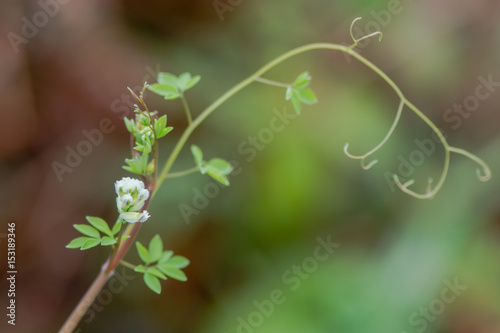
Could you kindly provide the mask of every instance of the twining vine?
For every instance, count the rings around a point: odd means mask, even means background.
[[[87,216],[88,224],[75,224],[74,227],[83,235],[71,241],[66,247],[84,250],[99,246],[111,246],[111,253],[94,281],[68,318],[59,332],[64,333],[72,332],[115,270],[118,265],[122,265],[143,275],[143,279],[148,288],[157,293],[161,292],[161,279],[166,281],[167,277],[186,282],[187,278],[182,269],[189,265],[189,260],[163,248],[161,237],[155,234],[147,247],[136,241],[136,248],[142,262],[136,265],[124,260],[125,255],[135,239],[142,224],[151,217],[147,210],[151,201],[165,180],[169,178],[180,177],[197,172],[208,175],[224,185],[229,185],[228,177],[234,168],[226,161],[219,158],[204,159],[202,149],[195,145],[190,146],[194,161],[194,167],[174,172],[170,171],[180,152],[193,132],[213,111],[238,92],[254,82],[275,86],[285,89],[285,99],[290,101],[297,114],[301,113],[302,104],[313,104],[317,102],[316,94],[309,88],[311,77],[308,72],[301,73],[292,83],[277,82],[263,77],[266,72],[295,55],[314,50],[337,50],[350,55],[379,75],[396,93],[400,101],[393,124],[381,142],[368,152],[362,155],[354,155],[348,152],[349,144],[345,144],[344,151],[349,158],[360,160],[362,169],[367,170],[376,164],[378,160],[365,161],[388,141],[401,117],[404,109],[408,108],[426,123],[438,137],[444,148],[444,163],[440,178],[433,187],[430,178],[425,193],[418,193],[408,188],[414,183],[413,179],[402,184],[395,173],[393,177],[396,184],[404,192],[416,198],[423,199],[432,198],[442,187],[448,173],[451,153],[462,155],[477,163],[476,174],[480,181],[488,181],[491,177],[491,171],[484,161],[470,152],[450,145],[441,132],[421,111],[406,98],[398,86],[379,68],[354,50],[360,41],[376,36],[382,39],[382,32],[375,32],[357,39],[353,36],[353,25],[361,18],[356,18],[351,24],[350,35],[354,43],[348,46],[331,43],[315,43],[296,48],[276,58],[233,87],[215,101],[194,118],[184,94],[199,82],[200,77],[185,73],[178,76],[168,73],[160,73],[155,84],[149,85],[145,83],[142,90],[138,95],[129,89],[132,95],[139,103],[135,108],[135,119],[124,119],[126,128],[131,133],[131,158],[126,159],[124,169],[139,176],[141,180],[125,177],[115,183],[116,199],[118,216],[112,227],[103,218]],[[167,126],[167,115],[158,116],[157,112],[151,112],[145,103],[144,94],[147,89],[169,100],[180,99],[186,115],[187,125],[160,172],[158,168],[158,140],[174,129]]]

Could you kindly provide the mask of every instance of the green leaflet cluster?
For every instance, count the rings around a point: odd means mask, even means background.
[[[191,150],[197,167],[202,174],[207,174],[217,181],[224,185],[229,186],[230,184],[227,176],[234,170],[230,163],[220,158],[211,158],[208,162],[203,160],[203,154],[201,149],[197,145],[192,145]]]
[[[97,246],[97,245],[108,246],[116,244],[119,238],[115,236],[119,233],[121,226],[121,222],[119,219],[110,230],[107,222],[101,218],[97,217],[87,216],[86,219],[90,225],[84,224],[75,224],[73,225],[75,229],[84,235],[84,236],[73,239],[66,247],[73,249],[80,248],[81,250],[85,250]],[[128,238],[130,236],[124,236],[122,239]]]
[[[183,73],[179,76],[169,73],[165,73],[161,72],[163,73],[159,73],[157,79],[158,83],[149,86],[149,90],[163,97],[167,100],[171,100],[184,97],[184,92],[193,87],[200,81],[200,76],[191,76],[191,74],[187,72]]]
[[[187,281],[187,278],[182,269],[188,266],[190,262],[187,258],[177,255],[173,256],[173,251],[164,251],[162,241],[159,235],[157,234],[150,241],[148,248],[144,247],[140,242],[136,242],[137,251],[141,259],[144,263],[135,267],[135,271],[143,274],[143,279],[146,285],[154,292],[161,294],[161,286],[160,279],[166,280],[169,277],[181,281]]]
[[[134,138],[134,148],[135,153],[132,154],[132,158],[125,159],[126,165],[122,167],[127,171],[146,177],[148,179],[152,179],[156,170],[157,156],[157,140],[164,137],[174,129],[167,126],[167,114],[157,118],[157,112],[150,112],[145,104],[143,94],[148,85],[146,84],[138,97],[131,89],[131,94],[136,97],[143,107],[135,105],[135,119],[124,118],[124,122],[127,129]],[[150,162],[149,153],[153,153],[153,157]]]
[[[286,100],[291,100],[293,106],[297,114],[300,114],[301,110],[301,103],[311,105],[317,103],[317,98],[314,92],[308,87],[311,81],[311,77],[307,71],[300,74],[292,84],[287,87],[285,96]]]
[[[177,76],[172,73],[159,73],[157,80],[158,83],[149,85],[148,89],[153,92],[169,100],[180,98],[182,100],[188,122],[192,123],[191,113],[184,95],[185,91],[191,88],[201,80],[199,75],[193,76],[189,73],[185,72]],[[234,170],[230,163],[220,158],[213,158],[208,161],[204,161],[202,151],[197,145],[192,145],[191,150],[196,164],[195,168],[182,172],[168,174],[167,177],[174,177],[183,176],[193,172],[198,171],[202,174],[207,174],[219,182],[227,186],[229,185],[228,175]]]

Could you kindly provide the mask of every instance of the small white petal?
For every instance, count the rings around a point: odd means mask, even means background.
[[[149,191],[145,189],[143,189],[139,191],[138,197],[140,200],[144,200],[144,201],[148,199],[149,197]]]
[[[132,211],[136,212],[140,210],[144,205],[144,201],[140,200],[136,201],[135,200],[132,204],[134,205],[130,208],[130,211]]]
[[[119,212],[122,212],[123,211],[122,206],[123,208],[123,204],[121,200],[120,201],[120,197],[117,197],[116,200],[117,208]]]
[[[150,214],[146,211],[142,211],[144,212],[140,214],[142,215],[139,217],[139,222],[143,223],[144,222],[150,217]]]
[[[124,220],[129,223],[134,223],[138,222],[140,217],[142,213],[134,212],[125,212],[120,214],[120,218]]]
[[[127,205],[131,203],[132,203],[133,199],[133,197],[129,194],[127,193],[120,197],[120,201],[125,205]]]

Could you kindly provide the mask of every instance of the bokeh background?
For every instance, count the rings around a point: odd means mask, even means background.
[[[1,317],[1,332],[56,332],[95,277],[108,254],[108,249],[68,250],[64,246],[78,235],[71,225],[84,222],[85,215],[100,216],[112,222],[116,217],[114,181],[128,174],[120,168],[129,153],[128,137],[122,122],[123,114],[132,114],[126,87],[136,88],[155,79],[157,71],[200,74],[203,80],[186,95],[195,114],[265,63],[289,49],[311,42],[350,43],[349,26],[354,17],[362,16],[356,32],[363,35],[380,26],[384,40],[364,43],[358,50],[390,75],[413,103],[441,128],[451,144],[473,151],[490,165],[494,178],[483,184],[474,175],[476,164],[460,156],[453,156],[449,175],[441,191],[431,200],[417,200],[396,189],[387,175],[407,170],[406,178],[416,178],[415,190],[424,191],[427,177],[438,178],[443,162],[443,149],[437,145],[428,155],[415,143],[431,139],[431,130],[407,109],[391,139],[375,156],[380,162],[367,172],[342,153],[347,141],[353,154],[366,153],[383,138],[392,122],[399,102],[391,89],[364,66],[333,51],[315,51],[295,57],[265,75],[270,79],[291,83],[300,72],[308,70],[320,103],[306,108],[252,157],[237,148],[269,127],[276,111],[293,114],[282,89],[256,83],[234,96],[197,129],[188,144],[197,143],[209,158],[217,156],[240,163],[239,173],[231,177],[231,187],[219,189],[197,213],[183,218],[179,206],[192,206],[197,193],[212,187],[210,178],[200,175],[167,181],[149,208],[153,217],[142,227],[138,240],[146,244],[156,232],[162,236],[165,246],[189,258],[188,282],[165,281],[160,297],[147,289],[139,275],[125,271],[127,287],[102,300],[79,326],[80,332],[269,332],[500,333],[500,153],[500,93],[498,86],[470,112],[456,113],[452,109],[474,95],[482,77],[500,82],[500,2],[493,0],[387,1],[209,0],[135,1],[59,1],[59,8],[43,6],[50,1],[1,1],[0,6],[0,188],[1,249],[6,253],[7,221],[17,222],[17,326],[7,325],[5,313]],[[85,139],[84,131],[96,130],[103,119],[110,119],[114,127],[60,182],[53,169],[53,162],[64,163],[67,153]],[[149,106],[167,114],[174,131],[160,144],[163,161],[186,125],[180,101],[166,101],[149,93]],[[313,260],[319,237],[340,245],[324,261]],[[1,307],[6,311],[6,258],[2,255]],[[185,148],[173,170],[192,167],[192,155]],[[274,289],[283,292],[280,304],[268,305]],[[24,30],[31,38],[13,45],[13,34],[21,36]],[[24,27],[35,18],[41,20],[36,32]],[[43,25],[42,10],[52,13]],[[126,258],[138,262],[133,249]]]

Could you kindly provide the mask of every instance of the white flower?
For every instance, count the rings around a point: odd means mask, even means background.
[[[115,188],[117,195],[121,196],[122,195],[128,193],[138,192],[145,189],[144,183],[142,181],[128,177],[123,177],[122,179],[116,182],[115,183]]]
[[[149,191],[145,189],[143,189],[139,191],[138,197],[140,200],[144,200],[144,201],[148,199],[149,197]]]
[[[141,213],[137,212],[125,212],[120,214],[120,218],[124,220],[129,223],[144,222],[150,217],[150,214],[146,211],[145,210]]]
[[[132,196],[128,193],[120,197],[120,201],[125,205],[127,205],[131,203],[132,203],[133,199]]]
[[[127,211],[131,211],[135,212],[140,210],[144,205],[146,203],[142,200],[135,200]]]
[[[139,218],[139,222],[145,222],[148,218],[149,220],[150,215],[149,212],[148,212],[144,210],[141,214]]]
[[[125,177],[115,183],[115,190],[117,194],[117,198],[116,201],[118,210],[122,219],[130,223],[143,222],[147,220],[150,216],[147,211],[139,212],[145,204],[145,202],[149,197],[149,191],[145,187],[143,182],[139,180],[128,177]]]

